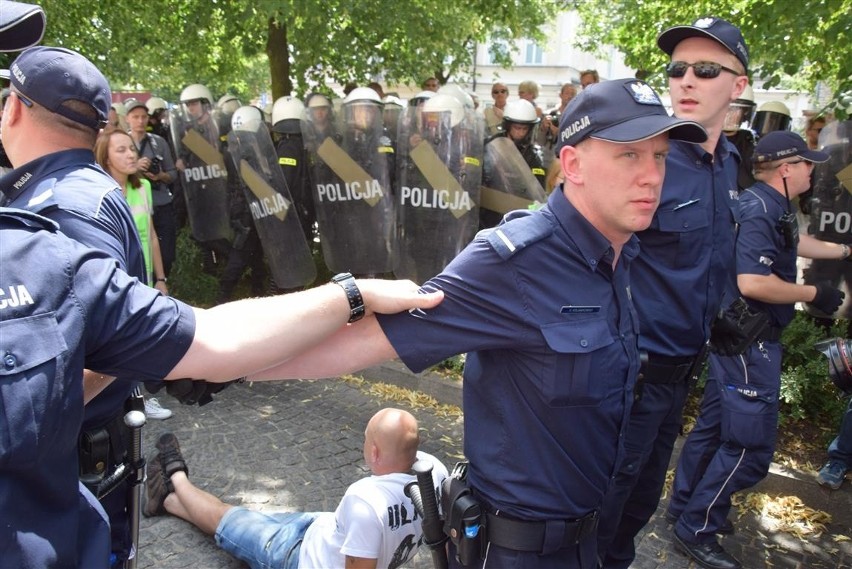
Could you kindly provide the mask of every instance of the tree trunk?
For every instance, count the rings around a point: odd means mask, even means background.
[[[289,46],[288,44],[286,23],[282,21],[277,21],[274,17],[270,17],[268,22],[268,39],[266,49],[269,60],[273,102],[282,96],[291,95],[293,85],[290,75]]]

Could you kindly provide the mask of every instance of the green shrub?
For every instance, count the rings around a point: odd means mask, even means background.
[[[191,237],[189,227],[185,226],[178,233],[176,256],[169,279],[169,291],[171,295],[191,305],[199,307],[210,307],[215,305],[219,289],[218,280],[214,277],[202,271],[202,252]]]
[[[784,347],[781,378],[781,421],[809,419],[814,420],[824,417],[831,417],[833,421],[842,414],[847,401],[829,379],[827,359],[813,347],[819,341],[836,337],[847,337],[847,323],[843,321],[832,322],[815,318],[803,311],[796,311],[794,319],[785,330],[781,340]]]

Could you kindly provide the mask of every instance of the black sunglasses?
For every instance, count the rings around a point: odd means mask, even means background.
[[[689,63],[682,61],[672,61],[665,68],[668,78],[682,78],[686,73],[688,68],[692,67],[697,78],[710,79],[718,77],[722,71],[726,71],[735,75],[739,76],[741,73],[715,62],[700,61],[695,63]]]
[[[492,94],[505,94],[509,91],[505,89],[500,89],[502,90],[494,90],[493,89]]]

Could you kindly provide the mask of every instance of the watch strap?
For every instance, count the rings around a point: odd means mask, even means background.
[[[350,309],[350,316],[347,322],[352,323],[357,321],[364,317],[366,311],[363,299],[354,277],[351,273],[341,273],[336,275],[332,278],[332,282],[336,283],[342,287],[346,294]]]

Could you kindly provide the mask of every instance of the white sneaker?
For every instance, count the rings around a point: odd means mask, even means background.
[[[157,398],[146,398],[144,401],[145,413],[148,418],[163,420],[172,416],[172,411],[161,406],[159,403]]]

